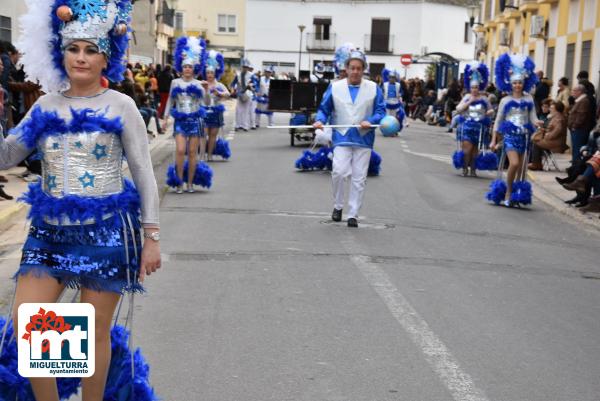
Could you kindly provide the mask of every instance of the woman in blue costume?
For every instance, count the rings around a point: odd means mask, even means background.
[[[500,101],[494,127],[493,135],[490,147],[495,151],[501,137],[503,145],[503,155],[508,158],[509,164],[506,182],[501,179],[504,157],[501,158],[498,177],[490,186],[490,190],[486,196],[492,202],[510,207],[522,204],[530,204],[532,195],[531,186],[526,179],[527,156],[531,146],[531,136],[537,125],[543,125],[538,120],[536,115],[533,98],[528,92],[534,87],[537,81],[537,77],[534,72],[535,65],[529,57],[522,55],[511,55],[507,53],[499,57],[495,66],[496,86],[502,91],[509,94]]]
[[[180,37],[177,41],[175,56],[175,68],[182,76],[172,81],[169,97],[166,105],[165,116],[174,116],[174,133],[176,144],[175,167],[176,176],[174,182],[169,181],[179,194],[183,193],[183,181],[187,176],[187,191],[191,193],[195,192],[193,180],[196,172],[199,149],[200,154],[204,154],[206,144],[203,120],[205,113],[203,102],[205,94],[201,81],[194,78],[201,72],[206,55],[205,44],[201,38],[191,37]],[[188,169],[187,174],[183,171],[187,155]]]
[[[205,93],[204,103],[206,106],[206,115],[204,120],[208,137],[207,155],[206,159],[212,162],[212,157],[217,141],[217,136],[219,131],[224,125],[224,115],[225,107],[222,101],[230,97],[230,93],[225,85],[218,81],[224,73],[224,59],[222,54],[212,50],[208,54],[202,75],[207,80],[202,82]]]
[[[476,161],[479,151],[480,141],[484,140],[490,125],[490,116],[493,115],[493,109],[486,97],[482,96],[480,91],[484,90],[488,83],[489,71],[485,64],[477,62],[471,62],[465,67],[464,74],[464,88],[470,88],[470,93],[465,95],[459,104],[456,108],[457,112],[460,113],[459,122],[459,128],[457,132],[457,139],[461,144],[462,151],[455,153],[453,157],[456,169],[462,166],[463,172],[463,176],[469,176],[469,171],[472,177],[476,177]]]
[[[16,291],[13,313],[14,327],[18,327],[17,310],[22,303],[55,303],[66,286],[81,289],[81,301],[95,306],[95,375],[82,380],[84,400],[103,400],[111,356],[111,319],[122,294],[143,291],[142,283],[145,277],[160,267],[158,195],[145,133],[145,124],[131,98],[100,86],[101,74],[114,81],[121,81],[124,71],[122,59],[126,52],[130,1],[113,0],[99,2],[93,7],[83,7],[81,2],[65,0],[46,0],[43,5],[37,0],[23,17],[24,31],[20,48],[24,53],[23,63],[30,80],[39,82],[47,94],[41,97],[7,139],[0,138],[0,169],[15,166],[36,148],[42,159],[43,172],[41,182],[33,183],[22,199],[30,205],[31,226],[23,250],[20,266],[15,275]],[[30,378],[30,384],[37,400],[59,400],[55,378]],[[122,162],[125,155],[135,184],[123,178]],[[139,231],[143,227],[145,240],[142,244]]]

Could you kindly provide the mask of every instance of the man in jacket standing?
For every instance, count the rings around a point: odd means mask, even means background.
[[[591,118],[593,118],[593,112],[591,109],[590,101],[587,94],[585,93],[586,89],[581,83],[573,87],[572,91],[572,95],[574,99],[574,103],[569,114],[568,121],[568,127],[571,133],[572,155],[572,163],[580,159],[580,148],[587,144],[588,136],[590,130],[589,123]]]
[[[332,176],[334,199],[334,208],[331,220],[338,222],[342,220],[342,210],[345,203],[344,196],[345,182],[348,177],[351,181],[351,185],[348,203],[349,210],[347,223],[349,227],[358,227],[358,214],[362,204],[370,159],[375,138],[375,131],[372,125],[377,124],[386,114],[385,101],[381,90],[376,83],[362,78],[367,66],[365,54],[358,50],[353,50],[345,64],[348,78],[336,81],[331,84],[324,95],[314,125],[315,129],[322,129],[324,124],[328,122],[334,125],[359,125],[361,128],[337,128],[333,130],[332,139],[334,150]]]

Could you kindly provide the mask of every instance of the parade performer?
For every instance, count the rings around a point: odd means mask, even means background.
[[[224,116],[225,107],[222,100],[229,98],[230,94],[225,85],[218,81],[224,73],[224,59],[222,54],[211,49],[208,54],[202,75],[206,80],[203,84],[205,95],[204,103],[206,106],[205,124],[208,135],[208,143],[206,157],[207,161],[212,161],[212,157],[216,149],[218,133],[224,125]],[[229,149],[229,146],[225,139],[219,138],[220,144],[220,148]],[[225,159],[229,158],[230,153],[216,152]],[[205,156],[201,153],[201,160]]]
[[[184,36],[177,39],[175,54],[175,69],[181,74],[181,78],[173,79],[165,112],[166,116],[172,115],[175,121],[173,131],[176,143],[174,176],[169,175],[167,184],[175,189],[178,194],[183,193],[183,183],[187,180],[187,191],[191,193],[195,192],[194,185],[194,179],[198,165],[198,152],[200,148],[200,154],[204,154],[206,144],[203,119],[205,112],[203,105],[205,94],[201,81],[194,78],[202,71],[206,51],[204,39]],[[183,172],[187,156],[187,171]]]
[[[402,99],[402,95],[403,95],[400,83],[398,81],[398,73],[395,71],[391,71],[386,69],[383,73],[383,90],[384,98],[386,102],[386,111],[387,115],[396,117],[398,113],[398,109],[403,108]]]
[[[253,69],[251,64],[248,60],[244,59],[242,63],[242,71],[236,75],[231,85],[232,93],[237,97],[235,125],[235,131],[240,129],[247,132],[252,126],[252,117],[254,113],[254,109],[252,108],[253,89],[251,82],[253,77]]]
[[[41,156],[43,170],[41,181],[32,184],[21,199],[30,205],[31,226],[23,248],[20,266],[15,275],[16,285],[12,323],[3,324],[2,365],[0,379],[0,399],[49,400],[67,399],[82,383],[84,400],[114,399],[115,380],[129,380],[135,394],[142,394],[140,386],[145,387],[143,400],[155,399],[147,387],[147,366],[130,377],[131,365],[114,354],[111,361],[111,319],[122,295],[141,292],[144,278],[160,267],[158,193],[147,142],[145,124],[134,102],[130,97],[101,86],[102,73],[113,82],[121,82],[125,68],[123,62],[128,46],[127,35],[131,3],[123,0],[97,1],[94,7],[84,7],[82,2],[73,0],[29,0],[27,13],[22,16],[22,39],[19,45],[28,79],[39,83],[46,94],[39,99],[7,139],[0,138],[0,170],[15,166],[36,149]],[[81,302],[93,304],[95,311],[95,374],[89,378],[70,380],[66,390],[64,379],[36,378],[25,380],[5,365],[12,356],[7,353],[16,350],[16,344],[10,342],[7,333],[18,327],[17,312],[21,303],[55,303],[65,287],[79,288]],[[122,161],[126,155],[133,182],[123,178]],[[132,400],[133,394],[122,392],[123,400]],[[12,375],[15,381],[7,387],[7,377]],[[142,243],[139,231],[142,227],[146,240]],[[124,345],[113,339],[112,347]]]
[[[470,92],[463,97],[456,110],[460,115],[458,118],[457,142],[461,149],[456,151],[453,156],[454,167],[458,169],[462,167],[463,171],[463,176],[476,176],[476,162],[480,149],[488,136],[488,132],[491,122],[490,117],[494,112],[493,108],[485,96],[481,96],[481,92],[487,87],[489,75],[489,71],[486,65],[476,61],[466,65],[464,72],[464,88],[470,88]],[[495,164],[492,169],[497,167]]]
[[[273,112],[268,110],[269,95],[269,91],[270,83],[274,73],[274,69],[272,66],[268,66],[264,71],[264,76],[261,77],[258,85],[256,97],[257,107],[255,111],[256,113],[256,127],[259,128],[260,124],[261,115],[266,115],[268,119],[268,125],[273,125]]]
[[[499,57],[495,66],[496,85],[500,90],[509,94],[500,101],[494,127],[493,135],[490,147],[495,150],[501,137],[503,144],[503,155],[499,164],[498,177],[491,185],[486,197],[496,204],[502,203],[506,206],[510,207],[522,204],[530,204],[532,195],[531,185],[526,179],[527,156],[529,151],[531,134],[535,131],[537,125],[541,125],[537,118],[532,96],[527,92],[533,88],[537,81],[537,77],[534,71],[535,65],[531,59],[523,55],[511,55],[507,53]],[[501,179],[504,157],[508,158],[509,164],[506,182]]]
[[[370,126],[378,123],[385,115],[385,103],[381,89],[373,82],[362,78],[367,66],[365,54],[358,50],[352,50],[345,62],[345,67],[348,77],[337,81],[331,84],[324,95],[314,125],[315,129],[322,129],[324,124],[328,122],[337,125],[360,125],[361,128],[337,128],[333,130],[332,140],[334,145],[332,175],[334,198],[334,208],[332,216],[333,221],[341,221],[344,204],[344,191],[346,178],[351,178],[351,186],[348,204],[349,210],[347,223],[349,227],[358,227],[358,214],[361,207],[372,150],[375,138],[375,130]]]
[[[347,68],[346,62],[348,59],[352,50],[356,47],[350,43],[346,43],[336,48],[334,56],[334,67],[336,75],[338,80],[342,80],[347,78],[346,68]]]

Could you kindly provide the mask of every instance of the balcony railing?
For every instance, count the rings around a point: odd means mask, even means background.
[[[371,53],[392,54],[394,47],[394,35],[389,35],[378,34],[374,35],[365,35],[364,42],[364,48],[366,52]]]
[[[327,38],[321,33],[307,33],[307,50],[335,51],[336,39],[336,33],[329,33]]]

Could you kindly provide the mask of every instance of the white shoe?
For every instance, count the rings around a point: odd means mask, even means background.
[[[189,185],[188,184],[187,192],[190,193],[195,193],[195,189],[193,184]]]
[[[176,189],[176,193],[178,194],[182,194],[183,192],[183,188],[182,186],[178,186]]]

